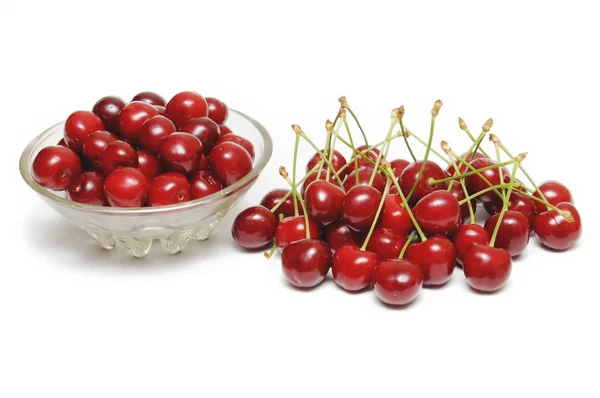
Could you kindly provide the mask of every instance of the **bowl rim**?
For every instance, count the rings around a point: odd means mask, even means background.
[[[67,199],[54,194],[34,181],[30,170],[29,159],[35,147],[45,138],[56,130],[64,121],[59,122],[48,128],[38,135],[26,146],[21,155],[19,162],[20,173],[23,179],[34,191],[60,205],[72,208],[110,215],[144,215],[157,214],[198,207],[204,204],[212,203],[233,193],[239,189],[243,188],[257,178],[272,156],[273,144],[271,136],[263,125],[248,115],[235,109],[229,108],[230,113],[234,113],[240,116],[254,126],[261,135],[263,142],[263,152],[257,163],[249,173],[237,182],[213,194],[198,199],[171,205],[151,207],[136,207],[124,208],[84,204]]]

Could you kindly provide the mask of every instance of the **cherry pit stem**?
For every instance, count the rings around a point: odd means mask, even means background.
[[[365,133],[358,119],[353,111],[350,107],[345,96],[343,96],[339,98],[340,105],[349,112],[353,118],[359,129],[362,135],[364,140],[365,146],[369,146],[367,138]]]
[[[400,127],[401,129],[400,133],[402,136],[404,140],[406,146],[414,162],[418,161],[417,160],[417,159],[413,152],[408,140],[408,135],[403,123],[404,107],[402,106],[400,107],[401,111],[401,114],[399,120]]]

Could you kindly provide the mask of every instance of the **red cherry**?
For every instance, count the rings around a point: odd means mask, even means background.
[[[221,182],[210,172],[206,170],[202,170],[197,172],[191,179],[192,199],[196,199],[204,197],[210,195],[219,191],[223,188]]]
[[[199,139],[189,133],[175,132],[162,139],[158,154],[165,168],[171,171],[189,175],[197,170],[198,164],[203,152],[202,144]]]
[[[83,155],[96,169],[100,169],[99,161],[102,154],[105,150],[108,144],[118,139],[115,135],[107,131],[98,130],[92,133],[87,137],[83,143]]]
[[[156,106],[165,106],[166,103],[164,98],[158,94],[154,92],[148,91],[144,91],[146,92],[141,92],[137,94],[133,97],[132,101],[136,101],[143,102]]]
[[[400,176],[404,169],[411,163],[407,160],[401,159],[395,159],[390,162],[390,166],[394,172],[395,176]]]
[[[88,111],[75,111],[66,119],[64,137],[65,141],[70,148],[78,152],[82,150],[83,143],[88,136],[92,133],[99,130],[104,130],[104,126],[102,120],[92,112]]]
[[[345,196],[344,192],[336,185],[330,182],[323,180],[317,180],[310,184],[304,193],[305,202],[308,213],[316,220],[325,226],[339,219]]]
[[[131,143],[136,144],[138,143],[139,137],[143,124],[152,117],[160,115],[157,109],[148,103],[135,101],[137,102],[131,102],[123,108],[119,115],[119,129],[121,138]]]
[[[365,185],[359,185],[351,188],[346,194],[342,207],[342,218],[347,225],[352,229],[358,231],[365,230],[371,226],[375,218],[382,195],[379,191],[372,187]]]
[[[286,246],[282,253],[282,260],[283,272],[288,282],[297,287],[302,288],[310,288],[316,286],[323,281],[331,266],[332,256],[331,250],[327,244],[319,240],[313,239],[301,239]]]
[[[349,161],[351,163],[348,167],[348,172],[353,172],[356,168],[357,163],[359,168],[367,166],[372,169],[374,166],[373,164],[364,159],[364,156],[358,155],[356,163],[353,156]],[[378,148],[373,148],[364,154],[369,158],[376,162],[380,152]],[[355,149],[360,152],[361,152],[367,149],[366,145],[362,145]]]
[[[63,190],[69,187],[81,172],[82,168],[80,160],[76,153],[71,149],[61,146],[50,146],[42,149],[37,155],[32,166],[32,176],[35,181],[43,187],[54,190]]]
[[[498,248],[504,249],[509,252],[512,257],[517,256],[525,250],[528,244],[530,235],[530,225],[527,219],[522,213],[513,210],[509,210],[505,213],[498,231],[494,246]],[[499,213],[490,217],[485,223],[485,228],[491,236],[492,236],[499,217]]]
[[[414,301],[420,292],[423,285],[423,275],[421,269],[415,264],[404,259],[395,259],[381,262],[375,270],[373,277],[373,285],[376,296],[384,303],[390,305],[405,305]]]
[[[208,107],[208,117],[218,124],[223,124],[228,120],[229,111],[227,105],[221,101],[215,98],[211,97],[207,97],[206,100]]]
[[[107,175],[117,168],[126,167],[138,167],[138,156],[136,150],[127,142],[119,140],[116,140],[109,143],[99,159],[99,165],[102,171]]]
[[[437,235],[431,237],[424,241],[417,243],[411,244],[406,251],[405,258],[420,267],[424,276],[424,284],[427,286],[439,286],[447,283],[452,275],[456,262],[456,251],[451,241],[444,236]]]
[[[358,169],[358,171],[354,170],[348,174],[343,182],[344,188],[347,191],[354,186],[356,186],[356,172],[359,176],[359,185],[368,185],[373,172],[373,168],[368,166],[363,166]],[[374,188],[380,192],[383,192],[385,185],[385,180],[378,171],[375,175],[372,186]]]
[[[573,218],[572,222],[567,221],[564,216],[553,210],[548,210],[538,215],[534,218],[533,227],[536,234],[541,243],[552,249],[559,250],[565,250],[571,247],[580,237],[582,233],[581,220],[580,216],[576,208],[570,203],[563,202],[556,205],[559,209],[570,212]]]
[[[474,245],[466,254],[464,258],[463,267],[468,284],[474,289],[481,292],[493,292],[498,290],[503,286],[510,275],[512,264],[511,256],[506,250],[485,245]]]
[[[375,228],[366,247],[367,250],[376,254],[382,260],[397,259],[403,247],[407,241],[407,237],[394,234],[391,230],[384,228]]]
[[[331,159],[331,163],[334,169],[337,172],[346,164],[346,160],[342,154],[338,151],[334,149]],[[307,173],[320,163],[322,159],[319,153],[315,153],[309,160],[306,167],[306,171]],[[348,167],[338,174],[342,181],[348,172]],[[324,168],[323,170],[327,171],[327,164],[324,164]],[[329,151],[325,155],[329,161]],[[320,152],[325,153],[324,149]],[[322,172],[322,176],[324,175]]]
[[[241,179],[251,171],[253,166],[252,159],[246,150],[239,145],[232,142],[224,142],[214,147],[208,157],[208,161],[211,168],[215,174],[224,185],[228,186],[233,184]]]
[[[69,196],[73,201],[90,205],[97,205],[101,206],[106,204],[106,201],[103,188],[104,182],[104,176],[100,173],[92,171],[86,172],[79,175],[68,188]]]
[[[419,179],[420,169],[423,161],[419,160],[419,161],[412,163],[406,167],[400,176],[399,180],[399,184],[405,195],[408,195],[412,188],[415,181],[419,178],[415,191],[414,192],[410,199],[411,203],[416,203],[426,195],[432,192],[443,188],[443,184],[438,184],[430,185],[428,181],[431,179],[443,179],[446,175],[439,165],[431,161],[427,161],[423,173]]]
[[[137,168],[145,174],[147,178],[151,181],[162,172],[162,165],[159,159],[154,155],[144,150],[139,149],[137,152],[138,164]]]
[[[462,187],[460,183],[455,181],[452,185],[450,192],[459,202],[466,198],[465,194]],[[460,207],[461,218],[463,221],[470,219],[470,214],[468,205],[465,201]],[[475,199],[471,199],[471,204],[474,214],[477,209],[477,202]],[[444,188],[446,191],[449,185],[449,182],[444,184]]]
[[[417,222],[425,234],[430,235],[445,235],[450,234],[456,230],[461,222],[461,217],[460,206],[455,196],[451,193],[444,190],[432,192],[422,198],[417,204],[414,209],[414,215]]]
[[[260,204],[270,210],[281,201],[281,199],[290,191],[285,189],[274,189],[266,194],[261,201]],[[286,217],[291,217],[295,215],[294,211],[293,196],[290,194],[283,204],[277,209],[276,214],[277,218],[281,213]],[[302,207],[298,204],[299,215],[303,215]]]
[[[92,111],[102,122],[106,130],[117,135],[119,134],[119,114],[126,104],[121,98],[114,96],[106,96],[97,101],[93,107]]]
[[[559,182],[551,180],[552,181],[546,181],[539,185],[539,189],[541,190],[544,195],[546,199],[550,204],[555,206],[562,202],[566,202],[573,203],[573,199],[571,193],[568,188]],[[546,206],[542,203],[535,201],[535,206],[538,213],[542,213],[548,210]],[[540,198],[539,192],[535,191],[533,196]]]
[[[357,245],[351,243],[343,246],[338,249],[333,257],[332,266],[333,278],[337,285],[346,290],[351,291],[359,291],[364,289],[371,284],[373,274],[379,261],[378,257],[375,253],[361,250]]]
[[[467,252],[476,244],[488,245],[490,241],[490,235],[484,227],[476,224],[464,224],[459,226],[453,235],[452,240],[456,250],[457,263],[461,264]]]
[[[277,227],[277,220],[274,214],[266,208],[262,206],[252,206],[239,213],[234,222],[231,231],[234,241],[242,248],[250,250],[262,249],[269,246],[275,237],[275,231]]]
[[[233,134],[227,134],[229,135],[222,136],[217,140],[216,145],[218,145],[224,142],[232,142],[237,144],[243,147],[249,154],[253,161],[255,157],[255,153],[253,145],[250,141],[240,136]]]
[[[360,241],[359,234],[351,229],[341,220],[328,225],[325,229],[324,234],[325,240],[329,245],[332,250],[335,251],[346,244],[351,243],[356,244]]]
[[[157,115],[150,118],[144,122],[139,132],[139,145],[147,151],[153,154],[157,154],[163,139],[176,131],[174,124],[167,118],[161,115]]]
[[[145,202],[149,186],[147,177],[139,170],[131,167],[125,167],[112,171],[106,178],[104,184],[104,192],[109,205],[115,207],[142,207]]]
[[[277,226],[275,235],[277,247],[281,250],[291,243],[306,238],[306,229],[304,216],[295,216],[293,217],[288,217],[282,220]],[[310,218],[309,220],[309,233],[311,238],[316,239],[320,239],[320,230],[318,224]]]
[[[191,191],[190,184],[186,177],[182,174],[173,172],[168,172],[159,175],[153,179],[148,190],[147,203],[148,206],[164,206],[189,201],[191,197]]]
[[[220,136],[224,136],[229,134],[233,134],[232,130],[227,126],[226,125],[220,124],[219,127],[220,132]]]
[[[466,177],[466,184],[470,195],[473,195],[489,187],[489,186],[479,174],[473,174],[473,175]],[[500,176],[498,167],[493,169],[482,171],[481,175],[487,179],[492,185],[500,185]],[[472,161],[471,164],[477,170],[496,164],[498,162],[485,158],[480,158]],[[490,191],[477,197],[478,201],[487,202],[493,200],[497,195],[494,191]],[[510,180],[510,173],[506,167],[502,168],[503,177],[506,183]]]
[[[414,226],[406,208],[403,206],[403,202],[399,195],[388,195],[385,200],[382,212],[380,227],[391,230],[395,235],[406,236],[414,230]]]
[[[518,192],[512,191],[510,199],[510,203],[508,209],[522,213],[527,219],[530,224],[531,224],[536,213],[536,207],[533,200]],[[501,199],[497,196],[491,201],[483,203],[485,210],[491,215],[498,213],[502,208],[503,204]]]
[[[189,120],[180,127],[180,131],[189,133],[197,137],[202,142],[204,154],[208,155],[215,146],[220,135],[219,125],[207,117],[197,117]],[[252,153],[253,155],[253,148]]]
[[[207,157],[203,154],[202,154],[198,163],[197,170],[200,171],[205,170],[209,170],[210,168],[209,166]]]
[[[185,91],[177,94],[167,103],[166,107],[165,114],[178,128],[191,119],[199,117],[208,117],[208,108],[207,101],[198,93],[189,91]]]

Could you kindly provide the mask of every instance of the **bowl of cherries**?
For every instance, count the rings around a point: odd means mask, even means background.
[[[154,92],[140,92],[129,103],[114,95],[100,98],[90,110],[76,110],[64,121],[51,127],[33,139],[23,152],[20,161],[20,171],[25,182],[53,208],[91,236],[105,249],[124,248],[136,258],[148,254],[154,240],[159,240],[167,253],[178,253],[191,241],[207,239],[216,225],[251,187],[271,157],[272,141],[266,129],[258,122],[241,112],[229,108],[220,100],[204,96],[192,91],[184,91],[175,95],[168,101]]]

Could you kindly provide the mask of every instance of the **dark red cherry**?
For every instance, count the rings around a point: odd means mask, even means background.
[[[530,224],[531,224],[536,213],[536,208],[534,201],[521,193],[514,191],[511,194],[510,201],[508,209],[522,213],[527,219]],[[491,201],[483,203],[485,210],[491,215],[498,213],[502,209],[503,203],[501,199],[497,196]]]
[[[152,154],[157,154],[163,139],[176,131],[174,124],[167,118],[161,115],[157,115],[150,118],[144,122],[139,132],[139,138],[138,142],[141,147]]]
[[[304,216],[295,216],[293,217],[288,217],[282,220],[277,226],[275,235],[277,247],[281,250],[291,243],[306,238],[306,229]],[[309,234],[312,239],[320,239],[320,230],[318,225],[316,222],[309,218]]]
[[[382,194],[374,188],[366,185],[359,185],[351,188],[346,194],[342,207],[342,219],[352,230],[361,231],[368,229],[374,221]]]
[[[131,102],[125,106],[119,115],[119,129],[121,138],[133,144],[137,144],[139,139],[139,135],[143,125],[147,120],[159,114],[156,108],[149,104],[144,102]]]
[[[359,168],[367,166],[372,169],[374,167],[374,163],[368,162],[363,156],[359,155],[357,157],[357,162],[355,162],[353,156],[349,161],[350,163],[348,167],[348,172],[353,172],[356,168],[357,163]],[[380,151],[376,148],[373,148],[364,154],[369,158],[375,163],[379,155]],[[355,149],[360,152],[361,152],[367,149],[366,145],[362,145]]]
[[[417,204],[414,209],[414,215],[418,224],[426,235],[448,235],[455,231],[461,223],[461,217],[460,206],[455,196],[451,193],[444,190],[432,192],[423,197]]]
[[[204,117],[208,117],[208,108],[207,101],[198,93],[189,91],[185,91],[177,94],[167,103],[165,113],[168,118],[172,120],[176,127],[180,127],[192,118]]]
[[[229,134],[218,138],[216,145],[218,145],[224,142],[232,142],[237,144],[243,147],[250,155],[253,160],[255,159],[255,152],[253,144],[248,140],[240,136],[233,134]]]
[[[546,181],[539,185],[539,189],[541,190],[544,195],[546,199],[550,204],[555,206],[562,202],[566,202],[573,203],[573,199],[571,193],[568,188],[559,182],[551,180],[552,181]],[[546,206],[542,202],[535,201],[535,206],[538,213],[542,213],[548,210]],[[540,198],[539,192],[535,191],[533,196]]]
[[[205,170],[209,170],[210,168],[207,157],[203,154],[200,158],[197,168],[198,171]]]
[[[159,175],[153,179],[150,185],[147,198],[147,206],[162,206],[175,204],[187,201],[189,201],[191,197],[191,190],[189,181],[183,174],[172,172],[168,172]]]
[[[263,249],[271,245],[275,236],[275,231],[277,227],[277,220],[274,214],[266,208],[262,206],[252,206],[239,213],[234,222],[231,231],[233,238],[237,245],[244,249],[251,250]]]
[[[427,161],[423,173],[419,179],[419,175],[420,169],[423,161],[419,160],[419,161],[412,163],[406,167],[400,176],[399,180],[399,184],[405,195],[408,195],[412,188],[414,183],[418,180],[416,188],[410,199],[411,204],[417,203],[422,198],[426,195],[432,192],[443,188],[443,183],[431,185],[429,183],[430,178],[436,180],[445,178],[446,175],[439,165],[431,161]]]
[[[317,180],[310,184],[304,192],[304,197],[307,210],[312,217],[323,225],[327,225],[339,219],[341,214],[342,205],[344,201],[345,195],[339,186],[324,180]]]
[[[390,162],[390,166],[394,172],[394,175],[399,176],[400,176],[404,169],[410,165],[410,161],[403,159],[395,159]]]
[[[401,251],[407,241],[406,237],[402,235],[396,235],[391,230],[384,228],[375,228],[367,245],[367,250],[376,254],[381,260],[396,259],[398,258]]]
[[[115,96],[106,96],[97,101],[93,108],[92,112],[101,120],[106,130],[117,135],[119,134],[119,115],[121,111],[127,104],[120,98]]]
[[[512,262],[510,254],[506,250],[499,248],[491,247],[487,245],[475,245],[466,253],[463,263],[463,269],[469,285],[474,289],[481,292],[493,292],[499,290],[505,283],[510,275],[512,266]]]
[[[382,261],[375,270],[373,277],[373,281],[374,291],[379,300],[386,304],[399,306],[408,304],[415,300],[422,288],[424,279],[420,267],[410,261],[403,259],[395,259],[391,260]]]
[[[331,159],[331,163],[334,169],[337,173],[346,163],[346,160],[342,154],[338,151],[334,149]],[[320,164],[322,158],[319,153],[315,153],[309,160],[306,167],[306,171],[307,173],[311,170],[316,166]],[[344,180],[344,178],[348,172],[348,167],[342,171],[342,172],[338,174],[341,180]],[[329,160],[330,152],[325,153],[324,149],[320,151],[325,154]],[[323,170],[327,171],[327,164],[324,164]],[[323,177],[326,174],[322,174]]]
[[[107,131],[98,130],[92,133],[87,137],[83,143],[82,151],[83,155],[94,168],[100,169],[99,161],[102,154],[105,150],[108,144],[118,139],[115,135]]]
[[[73,201],[90,205],[95,205],[102,206],[106,204],[103,186],[104,184],[104,176],[100,173],[93,171],[85,172],[79,175],[68,188],[69,196]]]
[[[233,134],[232,130],[227,126],[222,124],[219,125],[220,135],[222,136],[230,134]]]
[[[208,161],[210,166],[214,173],[225,186],[231,185],[240,180],[252,170],[253,164],[252,159],[248,152],[241,146],[232,142],[224,142],[214,147],[208,157]]]
[[[323,281],[331,266],[332,256],[331,250],[327,244],[319,240],[313,239],[303,239],[294,242],[286,246],[282,253],[282,260],[283,272],[288,282],[297,287],[302,288],[310,288],[316,286]]]
[[[348,291],[359,291],[371,286],[372,277],[376,267],[379,262],[379,258],[375,253],[367,251],[363,251],[355,244],[349,243],[339,248],[333,257],[332,266],[332,271],[334,280],[338,286]]]
[[[290,191],[285,189],[274,189],[266,194],[261,201],[260,204],[270,210],[281,201],[281,199]],[[295,215],[294,211],[293,196],[290,194],[283,204],[277,209],[276,214],[277,218],[281,213],[286,217],[290,217]],[[298,203],[299,215],[303,215],[302,206]]]
[[[357,185],[369,185],[369,182],[373,173],[373,168],[368,166],[363,166],[358,169],[358,171],[354,170],[348,174],[343,182],[344,188],[347,192],[351,188]],[[372,186],[374,188],[380,192],[383,192],[385,185],[385,180],[381,174],[378,171],[375,175]],[[359,182],[360,183],[356,184],[356,176],[357,172],[359,177]]]
[[[452,240],[456,250],[457,263],[462,264],[465,255],[473,246],[479,244],[488,245],[490,241],[490,236],[485,228],[477,224],[464,224],[459,226],[453,235]]]
[[[189,133],[177,132],[169,135],[162,140],[159,150],[158,155],[164,166],[168,170],[188,175],[194,173],[197,169],[199,161],[203,153],[203,148],[199,139]]]
[[[522,253],[526,248],[528,244],[530,235],[530,225],[528,220],[522,213],[511,210],[507,210],[502,219],[494,245],[495,247],[504,249],[510,253],[514,257]],[[499,213],[490,217],[485,223],[485,228],[492,237],[499,215]]]
[[[108,144],[100,157],[99,162],[100,169],[107,175],[117,168],[126,167],[138,167],[138,156],[136,150],[127,142],[119,140],[115,140]]]
[[[67,119],[65,123],[65,128],[64,137],[65,141],[70,148],[77,152],[81,151],[85,139],[92,133],[99,130],[104,130],[104,126],[102,120],[92,112],[88,111],[75,111]]]
[[[482,176],[486,179],[493,185],[500,185],[500,175],[498,167],[492,169],[483,171],[479,174],[474,174],[470,176],[466,177],[466,184],[470,195],[473,195],[491,186],[487,183],[486,183]],[[486,158],[480,158],[472,161],[471,165],[477,170],[493,165],[498,164],[494,161]],[[493,191],[489,191],[477,197],[478,200],[484,202],[492,201],[498,195]],[[507,168],[503,166],[502,171],[504,182],[509,182],[511,174]]]
[[[144,173],[150,182],[152,180],[162,172],[162,165],[158,157],[144,150],[141,149],[137,151],[138,163],[137,168]]]
[[[388,195],[384,202],[384,207],[381,214],[380,227],[391,230],[395,235],[406,236],[414,230],[414,226],[407,210],[403,205],[402,200],[399,195]]]
[[[105,196],[110,206],[117,207],[142,207],[145,203],[149,185],[147,177],[138,169],[130,167],[123,167],[112,172],[107,176],[104,182],[104,190]]]
[[[350,229],[344,222],[340,220],[328,225],[325,229],[324,234],[324,239],[329,245],[332,250],[335,251],[346,244],[350,243],[357,244],[359,243],[360,239],[359,233]]]
[[[459,202],[466,198],[465,194],[462,187],[460,183],[456,181],[454,181],[449,192],[453,195]],[[464,221],[470,219],[470,214],[468,205],[465,201],[460,207],[461,219]],[[477,209],[477,203],[478,203],[475,199],[471,199],[471,204],[474,214]],[[447,189],[449,185],[449,182],[444,184],[444,190],[448,190]]]
[[[206,100],[208,107],[208,117],[218,124],[223,124],[228,120],[229,111],[227,105],[221,101],[215,98],[211,97],[207,97]]]
[[[61,146],[50,146],[42,149],[37,155],[32,166],[32,176],[35,181],[43,187],[54,190],[63,190],[68,188],[81,172],[82,168],[80,160],[76,153],[69,148]]]
[[[215,146],[220,135],[219,125],[207,117],[197,117],[189,120],[180,127],[180,131],[189,133],[197,137],[203,144],[204,152],[207,156]]]
[[[570,212],[574,221],[568,222],[565,217],[554,210],[548,210],[539,214],[534,218],[533,227],[536,234],[541,243],[550,248],[556,250],[565,250],[569,248],[581,237],[582,231],[580,215],[574,205],[570,203],[564,202],[556,205],[559,209]]]
[[[138,101],[147,103],[151,105],[158,106],[165,106],[166,102],[164,98],[158,94],[154,92],[148,91],[144,91],[146,92],[141,92],[137,94],[133,97],[132,101]]]
[[[452,274],[456,264],[456,252],[454,246],[450,240],[444,236],[437,235],[429,238],[425,241],[411,244],[406,251],[405,258],[420,267],[424,276],[424,284],[427,286],[439,286],[448,282]]]
[[[201,170],[194,174],[190,181],[191,185],[192,195],[192,199],[196,199],[204,197],[210,195],[219,191],[223,188],[221,182],[210,172],[206,170]]]

